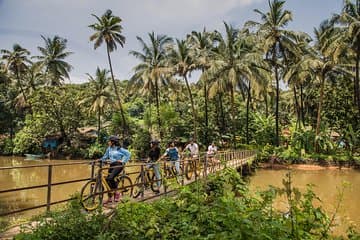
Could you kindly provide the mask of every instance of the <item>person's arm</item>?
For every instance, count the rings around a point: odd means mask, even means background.
[[[98,160],[103,162],[107,160],[108,158],[109,160],[109,153],[110,149],[109,146],[106,150],[105,154]]]
[[[129,161],[131,157],[131,153],[127,150],[123,148],[120,148],[119,152],[123,155],[122,156],[120,160],[120,162],[124,163],[124,164]]]
[[[160,160],[167,156],[168,154],[168,149],[166,149],[165,153],[158,159]]]

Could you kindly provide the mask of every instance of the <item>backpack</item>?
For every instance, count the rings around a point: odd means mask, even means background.
[[[168,155],[171,161],[175,161],[178,160],[178,152],[177,148],[169,148],[167,151],[167,155]]]

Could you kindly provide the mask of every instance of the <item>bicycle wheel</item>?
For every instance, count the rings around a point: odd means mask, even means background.
[[[103,194],[102,193],[102,185],[97,183],[95,180],[90,180],[82,187],[80,195],[80,200],[82,205],[86,210],[90,211],[94,210],[99,207],[100,203],[101,203]]]
[[[133,193],[133,188],[131,179],[127,176],[125,175],[123,175],[116,178],[116,180],[118,183],[118,187],[122,197],[123,196],[131,197]]]
[[[141,174],[136,178],[135,183],[133,189],[133,195],[131,195],[135,198],[136,198],[140,195],[143,190],[141,178]]]
[[[154,175],[153,173],[151,177],[150,180],[151,178],[151,182],[150,186],[152,191],[154,192],[158,192],[160,191],[161,183],[162,185],[162,180],[157,180],[155,173]]]
[[[192,161],[188,162],[185,166],[185,175],[188,180],[191,180],[193,175],[194,175],[195,169],[194,163],[195,162]]]

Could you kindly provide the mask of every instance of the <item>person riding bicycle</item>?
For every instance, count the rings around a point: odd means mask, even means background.
[[[160,167],[158,163],[156,163],[158,160],[160,156],[160,152],[159,141],[155,139],[150,142],[151,148],[148,154],[148,160],[149,164],[146,166],[153,169],[153,170],[157,180],[160,180],[161,178],[160,171],[159,167]],[[160,181],[157,181],[157,186],[160,187],[161,183]]]
[[[108,139],[108,148],[107,148],[105,153],[102,158],[98,159],[103,162],[110,160],[110,167],[108,171],[108,175],[106,178],[106,180],[108,184],[111,189],[117,189],[117,182],[115,181],[115,177],[119,175],[122,171],[123,170],[125,165],[129,160],[131,156],[131,153],[127,150],[121,147],[119,139],[117,136],[112,135]],[[113,193],[109,191],[108,195],[108,199],[104,204],[112,203],[112,199]],[[117,191],[115,191],[114,198],[115,202],[119,201],[120,195]]]
[[[176,165],[175,166],[175,168],[178,175],[180,172],[180,158],[178,149],[175,145],[175,143],[176,142],[172,141],[170,143],[169,141],[168,147],[165,152],[161,157],[160,159],[165,158],[163,157],[168,157],[172,166]]]
[[[184,152],[188,150],[190,151],[190,155],[193,159],[194,158],[198,157],[199,153],[199,148],[197,143],[191,138],[189,141],[189,142],[186,146],[183,151]]]
[[[207,158],[208,158],[210,163],[214,164],[218,163],[218,161],[215,157],[215,156],[217,152],[217,148],[214,142],[212,142],[211,145],[209,145],[207,153]]]

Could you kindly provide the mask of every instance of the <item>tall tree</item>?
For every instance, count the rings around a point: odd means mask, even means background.
[[[188,78],[189,74],[197,67],[194,63],[194,60],[191,55],[191,51],[190,47],[185,40],[180,40],[176,39],[176,44],[171,50],[169,56],[170,67],[172,67],[175,74],[179,75],[184,79],[189,98],[190,98],[191,107],[192,111],[193,119],[194,134],[193,138],[197,140],[197,113],[196,113],[194,101]]]
[[[161,85],[167,81],[167,78],[171,71],[171,69],[167,66],[166,57],[166,46],[172,43],[172,39],[165,35],[157,35],[153,32],[148,34],[150,42],[148,45],[141,37],[136,37],[140,43],[142,48],[142,52],[136,51],[130,51],[130,54],[134,56],[142,62],[133,68],[135,72],[130,81],[135,81],[140,79],[149,85],[149,87],[153,92],[153,96],[155,96],[155,100],[157,113],[157,118],[159,130],[160,138],[162,138],[162,129],[160,115],[160,89]]]
[[[347,48],[350,45],[350,49],[354,52],[355,56],[355,67],[354,90],[354,101],[357,106],[359,114],[360,112],[360,86],[359,82],[360,76],[360,0],[345,0],[341,15],[335,15],[333,20],[334,20],[344,25],[344,29],[347,33],[339,36],[345,43],[349,44],[343,46]]]
[[[26,105],[27,101],[27,97],[25,91],[25,89],[22,82],[22,76],[26,71],[28,69],[28,65],[26,64],[30,63],[29,59],[27,58],[30,53],[29,51],[24,48],[23,48],[18,44],[14,44],[13,47],[13,51],[8,50],[4,49],[1,50],[2,58],[6,61],[5,70],[7,72],[14,74],[19,88],[25,103]]]
[[[52,39],[41,36],[45,43],[45,47],[38,47],[38,49],[42,55],[35,57],[39,60],[39,64],[45,68],[45,72],[48,83],[48,85],[53,86],[59,86],[63,84],[65,78],[69,78],[69,73],[73,67],[63,59],[67,58],[73,52],[67,52],[66,49],[67,40],[58,36],[54,36]]]
[[[257,9],[254,11],[261,15],[261,23],[251,21],[247,22],[247,26],[257,26],[260,34],[263,38],[264,51],[266,54],[266,59],[269,61],[275,76],[276,94],[275,112],[276,122],[276,133],[275,142],[278,147],[279,144],[279,113],[280,83],[281,75],[280,70],[283,65],[282,62],[284,59],[285,50],[294,52],[297,50],[296,46],[292,40],[296,35],[296,33],[288,30],[284,29],[287,24],[292,20],[292,14],[289,10],[284,10],[283,7],[285,1],[275,0],[271,1],[269,0],[269,12],[264,13]]]
[[[197,32],[193,31],[188,37],[188,41],[190,45],[194,61],[197,69],[200,69],[202,73],[200,77],[200,82],[203,86],[204,103],[205,111],[205,146],[209,145],[209,139],[208,135],[209,127],[208,92],[208,75],[204,72],[209,69],[210,65],[209,63],[212,55],[212,50],[214,46],[214,33],[208,32],[204,29],[202,32]]]
[[[104,40],[106,44],[106,48],[110,70],[114,89],[121,114],[124,133],[124,135],[127,135],[129,130],[127,125],[123,108],[118,88],[116,84],[111,60],[110,53],[117,49],[117,44],[123,47],[125,43],[125,38],[122,34],[121,18],[113,15],[111,10],[108,9],[100,18],[94,14],[92,14],[97,20],[99,22],[92,24],[88,26],[96,32],[90,36],[90,41],[94,41],[94,50],[101,46]]]
[[[97,67],[94,77],[89,74],[87,74],[89,78],[89,92],[88,90],[89,95],[84,98],[80,103],[81,104],[86,102],[91,104],[89,110],[90,113],[94,112],[97,113],[98,136],[98,140],[100,136],[101,126],[101,117],[104,112],[105,106],[112,103],[112,97],[110,85],[110,79],[108,76],[108,71],[105,69],[101,69]]]

